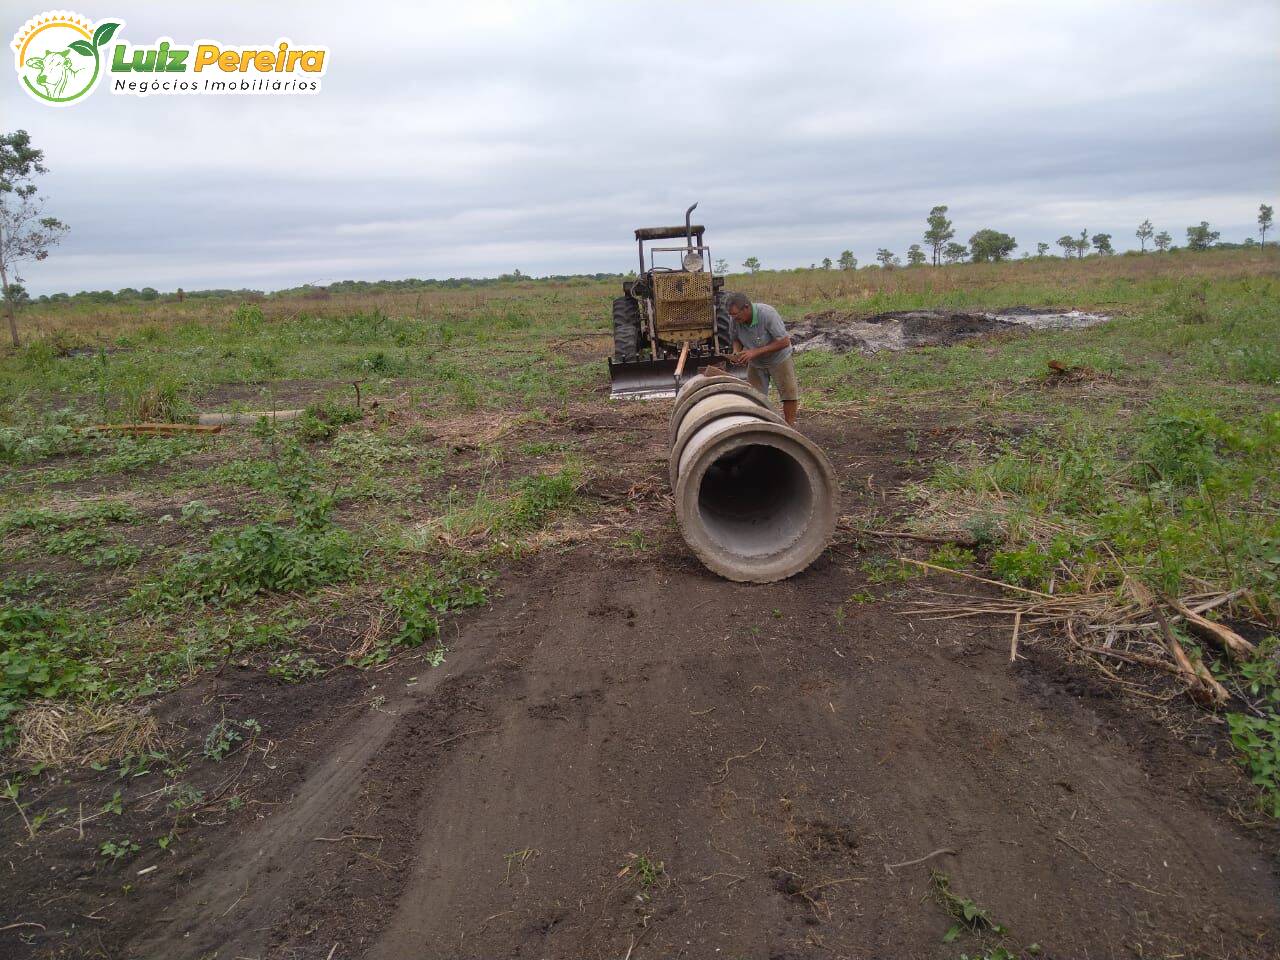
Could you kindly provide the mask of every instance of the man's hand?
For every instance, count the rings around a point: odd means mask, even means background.
[[[731,364],[736,365],[745,365],[755,358],[756,354],[755,350],[744,349],[735,352],[729,355],[728,359]]]

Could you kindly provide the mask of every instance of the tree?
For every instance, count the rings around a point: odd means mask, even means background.
[[[1037,257],[1044,257],[1048,254],[1049,248],[1049,244],[1045,242],[1038,242],[1036,246]]]
[[[139,293],[139,298],[144,301],[153,301],[157,299],[159,295],[157,289],[150,287],[143,287]]]
[[[1114,254],[1114,250],[1111,243],[1112,235],[1105,233],[1099,233],[1092,236],[1091,242],[1099,256],[1109,256]]]
[[[1217,231],[1211,231],[1208,221],[1203,221],[1197,226],[1189,226],[1186,230],[1188,247],[1193,250],[1202,251],[1210,249],[1218,240],[1221,234]]]
[[[992,229],[987,228],[978,231],[969,239],[969,246],[973,262],[999,262],[1006,259],[1017,245],[1016,241],[1013,237]]]
[[[14,282],[9,284],[3,293],[6,304],[11,303],[15,308],[21,306],[26,303],[30,302],[30,298],[25,288],[22,284]]]
[[[756,273],[761,267],[760,261],[755,257],[753,256],[746,259],[743,263],[743,267],[752,273]]]
[[[16,317],[16,298],[10,295],[10,284],[22,285],[22,277],[16,272],[19,263],[41,261],[47,258],[50,248],[58,243],[69,227],[55,218],[42,216],[43,201],[35,199],[36,189],[33,176],[47,172],[43,164],[43,152],[31,146],[29,134],[23,129],[0,137],[0,292],[3,296],[13,347],[20,346]]]
[[[940,262],[940,256],[944,245],[954,237],[955,233],[952,222],[945,217],[949,207],[943,204],[932,208],[927,219],[928,229],[922,237],[932,248],[932,257],[933,265],[937,266]]]
[[[1150,219],[1143,221],[1139,226],[1135,235],[1140,240],[1141,252],[1145,254],[1145,243],[1154,236],[1154,229]]]
[[[1162,231],[1154,237],[1155,246],[1162,252],[1168,250],[1172,242],[1172,236],[1166,231]]]
[[[1273,223],[1273,208],[1265,203],[1260,205],[1257,221],[1260,229],[1261,245],[1265,249],[1265,237],[1266,233]]]
[[[897,261],[897,257],[887,248],[879,248],[875,256],[877,260],[884,268],[890,268]]]
[[[822,267],[825,271],[831,269],[833,265],[833,261],[829,257],[825,257],[822,262]]]
[[[951,264],[957,263],[967,258],[969,254],[968,248],[965,244],[956,242],[948,242],[943,249],[942,254],[946,263]]]
[[[851,251],[847,250],[841,253],[838,260],[838,265],[841,270],[854,270],[857,266],[857,260],[854,256]]]
[[[1075,240],[1073,236],[1069,235],[1064,235],[1055,242],[1064,249],[1063,257],[1068,260],[1075,249]]]
[[[723,275],[728,273],[729,269],[729,264],[726,259],[720,258],[715,261],[714,266],[714,272]]]
[[[1089,248],[1089,242],[1087,228],[1084,228],[1075,242],[1075,247],[1077,254],[1077,259],[1082,259]]]
[[[928,259],[919,244],[911,244],[908,249],[907,260],[909,266],[915,266],[924,265]]]

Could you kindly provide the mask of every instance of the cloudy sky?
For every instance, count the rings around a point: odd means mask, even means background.
[[[904,255],[933,204],[948,203],[960,239],[985,226],[1014,234],[1022,250],[1082,228],[1113,233],[1118,248],[1136,245],[1132,231],[1146,217],[1183,243],[1185,226],[1206,219],[1232,241],[1253,233],[1258,203],[1280,200],[1280,5],[1274,0],[1003,2],[744,2],[396,3],[323,0],[201,3],[76,1],[73,9],[91,19],[124,18],[120,39],[144,45],[160,37],[270,46],[279,38],[332,49],[322,93],[315,96],[120,96],[101,86],[86,100],[59,110],[37,104],[11,80],[0,85],[0,127],[25,128],[46,152],[48,209],[73,227],[59,251],[25,272],[32,293],[123,287],[276,287],[337,280],[626,270],[633,264],[632,227],[676,222],[695,199],[713,251],[736,264],[754,254],[769,268],[804,265],[849,248],[866,263],[882,245]],[[4,5],[6,37],[41,9]]]

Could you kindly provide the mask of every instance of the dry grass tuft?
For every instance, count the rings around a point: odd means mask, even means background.
[[[87,704],[69,705],[39,701],[29,706],[15,717],[18,739],[13,755],[20,761],[56,767],[110,762],[141,753],[160,750],[165,747],[157,722],[147,709],[112,703],[97,705]]]

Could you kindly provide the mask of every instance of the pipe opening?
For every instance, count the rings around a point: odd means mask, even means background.
[[[800,539],[811,521],[814,508],[815,492],[805,467],[784,449],[766,444],[751,444],[733,449],[717,458],[704,473],[698,489],[698,514],[707,533],[723,550],[741,557],[759,557],[780,553]]]

